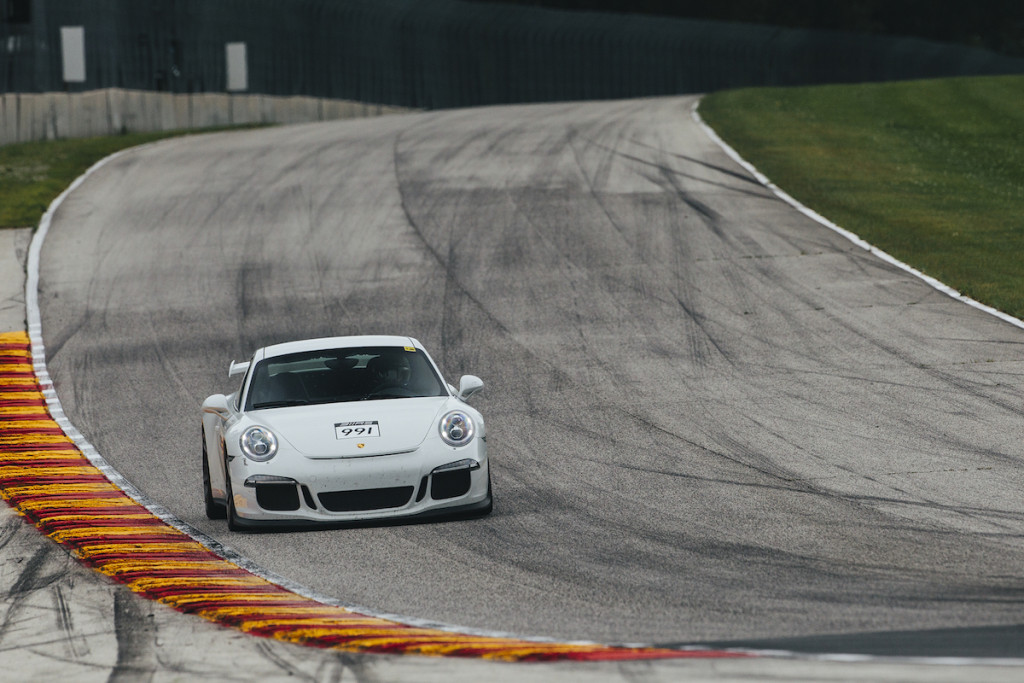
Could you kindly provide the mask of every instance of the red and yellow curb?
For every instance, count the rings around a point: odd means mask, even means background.
[[[0,333],[0,494],[16,511],[85,564],[141,595],[174,608],[247,633],[310,646],[352,651],[489,658],[507,660],[564,660],[591,661],[693,657],[735,657],[741,654],[710,650],[682,650],[544,642],[456,633],[438,629],[417,627],[325,604],[285,589],[234,564],[167,523],[128,496],[87,459],[51,416],[42,389],[33,368],[29,337],[24,332]]]

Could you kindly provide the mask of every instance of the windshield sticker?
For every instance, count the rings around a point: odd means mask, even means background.
[[[405,345],[404,350],[410,352],[414,352],[416,351],[415,347],[407,346],[406,347]]]
[[[376,437],[380,437],[379,421],[357,421],[355,422],[335,423],[336,439]]]

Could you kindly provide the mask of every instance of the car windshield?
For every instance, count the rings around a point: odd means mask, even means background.
[[[447,395],[444,385],[423,352],[409,347],[360,347],[295,353],[264,359],[258,363],[252,373],[246,403],[246,410],[366,400],[438,396]]]

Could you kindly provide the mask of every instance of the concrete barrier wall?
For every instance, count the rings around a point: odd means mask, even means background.
[[[410,111],[404,108],[311,97],[205,93],[181,94],[114,89],[105,89],[78,93],[7,93],[0,95],[0,144],[40,140],[112,135],[124,133],[206,128],[220,126],[251,124],[285,124],[372,116]]]

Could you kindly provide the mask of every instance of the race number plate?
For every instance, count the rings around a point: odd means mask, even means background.
[[[359,421],[357,422],[335,423],[336,439],[380,437],[379,421]]]

